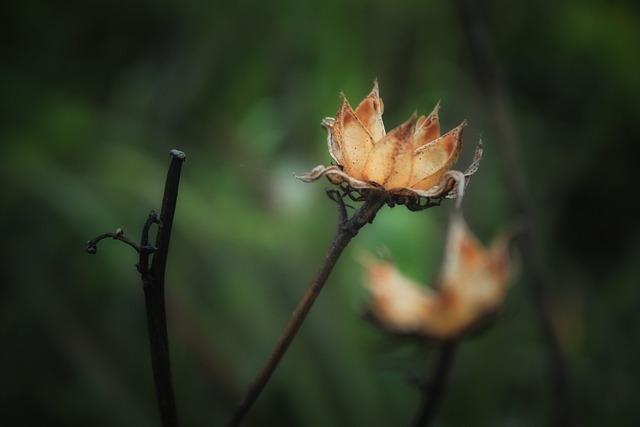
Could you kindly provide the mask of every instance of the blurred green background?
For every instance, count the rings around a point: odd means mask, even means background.
[[[86,240],[119,227],[136,239],[150,209],[159,209],[171,148],[186,152],[167,275],[170,341],[179,415],[184,426],[221,425],[263,362],[321,260],[336,226],[336,207],[323,193],[329,183],[303,184],[291,176],[330,161],[320,120],[336,113],[341,90],[356,105],[379,79],[388,130],[416,112],[427,114],[440,99],[443,130],[469,119],[461,165],[464,169],[481,134],[486,154],[463,203],[469,224],[485,242],[514,219],[505,189],[507,180],[454,2],[442,1],[275,1],[265,2],[133,1],[47,2],[30,0],[2,3],[0,33],[0,189],[2,194],[0,305],[0,426],[154,426],[159,424],[150,370],[143,299],[132,249],[111,240],[103,241],[95,257],[83,252]],[[640,257],[636,160],[640,111],[640,9],[635,1],[516,2],[488,0],[477,5],[503,75],[522,164],[551,277],[549,307],[572,372],[574,407],[579,426],[638,425]],[[425,283],[433,282],[440,264],[450,202],[422,213],[385,208],[348,248],[289,352],[250,414],[247,426],[408,426],[420,398],[407,379],[426,372],[431,349],[415,349],[388,339],[359,317],[366,302],[357,253],[388,250],[406,273]],[[550,425],[554,417],[545,345],[522,275],[514,280],[501,318],[494,327],[461,345],[437,425],[514,426]]]

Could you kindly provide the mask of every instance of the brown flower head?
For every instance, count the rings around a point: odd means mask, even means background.
[[[508,250],[510,235],[503,235],[496,239],[490,247],[485,249],[467,227],[462,215],[457,212],[453,216],[449,230],[443,264],[437,287],[432,289],[422,287],[400,273],[394,265],[387,262],[370,260],[366,262],[367,278],[366,284],[371,296],[371,314],[384,328],[394,333],[423,335],[439,339],[450,339],[455,338],[472,328],[485,316],[494,312],[503,299],[505,294],[509,275],[509,261]]]
[[[462,133],[467,121],[441,136],[438,114],[439,103],[428,117],[414,115],[401,125],[386,134],[382,117],[384,104],[379,96],[378,85],[376,81],[372,91],[354,110],[344,96],[335,118],[325,118],[322,123],[328,132],[328,144],[329,152],[336,164],[328,167],[318,166],[308,173],[296,177],[306,182],[312,182],[325,175],[333,184],[339,185],[345,183],[352,189],[362,194],[374,191],[387,193],[392,200],[397,195],[398,200],[407,199],[450,197],[461,196],[466,184],[466,179],[477,170],[482,151],[479,145],[472,165],[464,173],[450,169],[457,160],[462,149]]]

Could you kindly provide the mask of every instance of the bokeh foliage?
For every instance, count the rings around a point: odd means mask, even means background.
[[[470,225],[485,240],[514,219],[507,199],[504,172],[452,1],[285,1],[257,2],[141,1],[120,4],[104,1],[58,3],[28,0],[0,5],[0,140],[0,187],[3,211],[0,304],[0,425],[152,426],[158,423],[150,372],[142,295],[131,249],[105,240],[94,258],[82,252],[85,240],[118,227],[135,238],[150,209],[159,209],[170,148],[187,152],[169,261],[168,294],[170,333],[178,408],[183,425],[219,425],[262,364],[321,259],[335,227],[336,208],[322,193],[328,184],[303,185],[291,176],[329,160],[319,120],[336,112],[341,90],[354,104],[367,94],[375,77],[380,83],[388,128],[397,126],[415,110],[425,114],[441,99],[441,120],[446,130],[468,117],[463,167],[481,133],[486,155],[463,204]],[[636,160],[640,110],[640,10],[633,1],[512,2],[493,0],[480,5],[508,92],[520,153],[553,282],[549,302],[572,372],[576,413],[581,426],[637,425],[640,331],[638,319],[640,263]],[[403,269],[422,282],[433,282],[439,266],[449,205],[419,213],[385,208],[348,249],[296,341],[252,413],[248,425],[345,426],[408,425],[419,398],[406,379],[425,372],[430,351],[389,340],[358,316],[366,301],[356,258],[361,251],[390,252]],[[460,346],[440,425],[548,425],[551,407],[544,343],[522,278],[516,279],[497,325]]]

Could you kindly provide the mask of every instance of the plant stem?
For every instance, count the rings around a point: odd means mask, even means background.
[[[446,382],[452,367],[454,357],[457,345],[456,341],[446,341],[441,344],[435,366],[432,379],[421,387],[422,395],[420,406],[412,424],[413,427],[425,427],[429,426],[434,418],[436,413],[443,398],[446,387]]]
[[[479,14],[477,3],[470,0],[458,0],[456,3],[462,27],[476,70],[477,82],[485,100],[506,174],[507,192],[514,210],[518,215],[523,225],[523,261],[527,283],[548,349],[549,375],[554,394],[553,401],[556,407],[558,426],[571,426],[575,424],[571,400],[571,388],[569,378],[569,370],[563,353],[546,303],[547,291],[551,284],[551,279],[544,260],[539,239],[540,234],[534,219],[533,205],[530,199],[516,147],[516,140],[507,99],[501,78],[499,65],[492,51],[488,33]]]
[[[227,426],[238,426],[266,385],[301,326],[346,246],[364,225],[372,222],[376,214],[385,202],[383,198],[374,198],[367,201],[351,218],[347,219],[345,206],[342,198],[333,198],[339,204],[339,222],[336,232],[319,268],[276,344],[271,354],[249,388],[242,402],[237,408]]]
[[[152,212],[143,229],[140,247],[140,260],[138,267],[141,274],[146,308],[151,359],[157,398],[161,420],[163,427],[178,427],[177,413],[171,375],[164,291],[165,285],[165,273],[173,221],[176,207],[181,168],[185,158],[184,154],[176,150],[171,150],[172,159],[168,172],[165,187],[161,211],[159,218]],[[155,222],[159,223],[156,238],[155,249],[148,249],[148,237],[149,227]],[[153,256],[150,268],[145,268],[148,264],[148,257],[152,252]]]

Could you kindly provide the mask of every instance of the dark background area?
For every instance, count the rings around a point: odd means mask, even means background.
[[[463,208],[470,226],[485,242],[514,219],[507,193],[508,175],[490,124],[489,111],[478,86],[472,57],[453,1],[201,2],[197,1],[49,2],[27,0],[0,5],[0,193],[2,197],[0,280],[0,425],[96,426],[159,425],[149,363],[143,300],[132,249],[105,240],[94,257],[83,252],[86,240],[120,226],[134,239],[151,209],[159,209],[170,148],[187,152],[167,272],[169,327],[178,410],[183,426],[220,425],[265,359],[326,250],[335,227],[336,207],[325,195],[326,181],[306,185],[291,176],[330,161],[320,120],[337,112],[341,90],[354,105],[367,95],[377,77],[389,130],[417,111],[426,115],[440,99],[443,131],[469,119],[460,167],[465,168],[481,135],[486,154],[469,187]],[[547,302],[571,371],[574,409],[579,426],[638,425],[640,257],[636,162],[640,112],[640,9],[634,1],[515,2],[488,0],[477,3],[505,88],[520,160],[551,281]],[[425,354],[391,341],[359,317],[366,300],[357,253],[387,248],[405,272],[424,283],[432,283],[440,264],[450,202],[422,213],[385,208],[348,248],[288,354],[251,413],[247,425],[344,426],[409,425],[420,397],[406,379],[425,370]],[[501,317],[492,328],[460,345],[438,425],[547,426],[553,418],[545,342],[519,267]],[[525,263],[516,245],[516,265]]]

